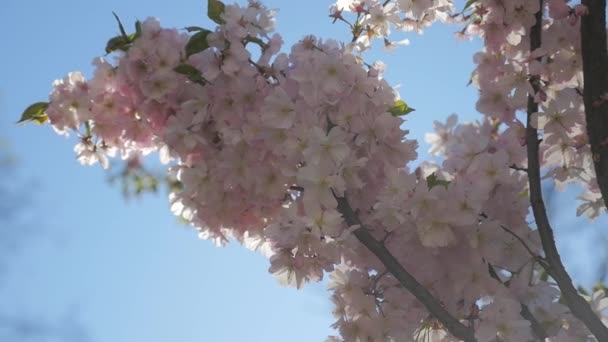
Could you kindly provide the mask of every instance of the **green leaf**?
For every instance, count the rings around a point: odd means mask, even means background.
[[[86,131],[86,136],[91,137],[92,137],[92,131],[91,122],[88,120],[84,123]]]
[[[171,192],[177,192],[183,190],[183,184],[178,179],[170,177],[167,177],[166,182],[167,180],[168,187]]]
[[[192,32],[201,31],[205,30],[204,28],[197,26],[189,26],[184,28],[186,31],[191,33]]]
[[[186,75],[190,75],[198,73],[200,74],[200,71],[193,66],[188,64],[181,64],[174,68],[174,71],[180,74]]]
[[[174,71],[180,74],[187,76],[190,81],[203,85],[207,84],[206,83],[206,80],[202,77],[201,72],[193,66],[188,64],[182,64],[174,68]]]
[[[221,18],[221,14],[223,14],[225,7],[224,3],[218,0],[208,0],[208,17],[213,21],[220,25],[225,23],[225,21]]]
[[[186,56],[188,57],[196,53],[202,52],[209,47],[207,40],[208,34],[212,32],[204,29],[191,36],[185,48]]]
[[[129,38],[130,37],[117,36],[112,38],[107,42],[105,50],[106,54],[110,54],[112,52],[119,50],[123,51],[127,51],[130,43]]]
[[[404,101],[400,100],[399,100],[395,102],[395,105],[387,110],[394,116],[403,116],[415,111],[415,109],[408,106]]]
[[[593,292],[599,291],[600,290],[605,292],[608,291],[608,289],[605,284],[601,283],[594,285],[593,288]]]
[[[471,85],[473,82],[476,75],[476,71],[474,69],[470,74],[470,76],[467,84],[466,85],[467,87]]]
[[[142,36],[142,30],[141,23],[139,20],[135,22],[135,38],[133,40]]]
[[[126,52],[134,41],[142,35],[141,21],[135,21],[135,33],[127,34],[119,18],[116,13],[112,12],[118,23],[120,32],[121,34],[112,38],[107,42],[105,50],[106,54],[110,54],[112,52],[120,50]]]
[[[34,122],[38,124],[44,124],[48,119],[48,115],[47,117],[46,111],[49,105],[49,102],[36,102],[26,108],[17,124],[24,123],[30,121]]]
[[[123,25],[122,24],[119,18],[115,12],[112,12],[118,24],[121,35],[125,38],[127,38],[127,35]]]
[[[428,189],[430,190],[434,187],[438,185],[444,186],[446,189],[450,183],[450,181],[449,181],[438,179],[436,173],[434,172],[426,178]]]
[[[362,34],[363,30],[363,27],[359,21],[357,20],[353,26],[352,29],[352,33],[353,37],[358,37]]]
[[[478,0],[468,0],[465,5],[463,11],[463,12],[475,3]]]
[[[581,286],[580,285],[577,289],[579,293],[585,295],[585,296],[589,296],[589,294],[587,290]]]

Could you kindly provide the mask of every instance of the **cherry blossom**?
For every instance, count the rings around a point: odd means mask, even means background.
[[[328,276],[339,337],[330,337],[329,341],[408,341],[425,337],[435,341],[456,341],[448,325],[430,313],[428,306],[403,286],[403,282],[357,236],[363,230],[379,243],[438,301],[443,309],[479,341],[522,341],[543,338],[547,341],[591,340],[590,332],[559,299],[560,291],[542,273],[547,270],[538,230],[530,227],[525,128],[520,115],[532,103],[540,106],[531,116],[531,124],[541,131],[541,161],[546,178],[552,178],[558,187],[574,182],[585,188],[577,214],[595,218],[605,210],[592,170],[591,154],[585,131],[578,17],[587,14],[586,9],[560,0],[547,2],[547,12],[535,1],[476,0],[458,15],[451,0],[339,0],[330,7],[331,18],[349,23],[353,36],[349,44],[307,36],[282,54],[282,37],[274,31],[274,13],[255,0],[245,5],[222,5],[212,20],[219,25],[212,30],[194,27],[192,34],[162,27],[156,18],[140,22],[134,38],[122,37],[124,45],[114,51],[114,61],[98,57],[91,80],[76,71],[53,83],[46,114],[53,129],[61,135],[73,132],[80,138],[75,150],[80,163],[107,166],[116,153],[125,159],[157,152],[181,184],[168,195],[172,212],[197,229],[200,236],[221,245],[235,240],[269,257],[269,270],[282,284],[299,288]],[[459,123],[457,114],[434,124],[435,132],[425,135],[432,155],[442,158],[412,170],[407,164],[417,159],[417,142],[407,139],[407,125],[398,109],[405,103],[382,76],[383,63],[367,64],[362,60],[373,39],[382,39],[388,48],[407,41],[390,39],[394,31],[419,31],[437,21],[463,24],[460,36],[477,36],[484,41],[484,49],[474,56],[476,67],[470,83],[480,90],[476,108],[482,115],[476,122]],[[530,51],[531,31],[541,10],[544,41],[540,48]],[[587,299],[598,316],[605,314],[603,291]],[[251,53],[251,43],[262,48],[260,56]],[[352,213],[344,212],[345,201]]]

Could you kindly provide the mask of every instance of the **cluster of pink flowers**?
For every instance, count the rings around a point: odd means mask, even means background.
[[[541,110],[534,115],[532,124],[542,131],[541,156],[542,166],[547,169],[546,178],[552,178],[557,188],[562,189],[565,184],[575,182],[583,186],[586,192],[579,197],[583,202],[577,210],[577,215],[585,214],[592,219],[598,216],[603,205],[600,192],[595,178],[591,153],[586,134],[582,91],[583,85],[580,39],[579,16],[586,12],[581,4],[571,8],[562,0],[548,1],[548,17],[543,17],[542,30],[542,45],[530,53],[529,28],[535,23],[534,14],[540,9],[538,1],[514,1],[511,6],[491,6],[491,2],[477,1],[474,14],[480,16],[466,28],[468,32],[483,35],[486,42],[486,48],[475,56],[477,67],[473,82],[481,91],[477,106],[479,112],[499,119],[509,127],[522,125],[515,115],[517,111],[525,110],[527,105],[526,93],[536,93],[535,99]],[[533,76],[538,89],[533,90],[529,80]]]
[[[415,30],[420,33],[423,27],[430,25],[437,20],[464,24],[464,28],[458,33],[459,38],[477,36],[484,40],[484,49],[473,57],[477,66],[471,81],[480,91],[477,110],[509,127],[525,127],[515,113],[526,109],[528,93],[535,93],[537,101],[541,108],[535,119],[535,126],[543,131],[542,152],[542,166],[549,170],[544,177],[553,179],[557,188],[562,189],[567,183],[576,183],[582,186],[586,191],[578,197],[582,202],[577,211],[577,215],[585,214],[592,220],[601,213],[603,204],[593,171],[591,153],[586,136],[582,92],[583,87],[580,42],[580,16],[586,14],[587,8],[581,4],[570,6],[566,0],[550,0],[545,3],[547,9],[542,20],[542,46],[534,51],[530,51],[530,27],[536,22],[535,15],[540,9],[540,2],[524,0],[511,1],[483,0],[467,1],[468,7],[460,14],[453,14],[454,6],[451,0],[397,1],[361,0],[339,0],[330,8],[330,16],[346,21],[346,13],[356,14],[356,22],[350,24],[356,39],[348,46],[351,50],[360,52],[370,49],[372,39],[384,40],[385,46],[390,48],[398,44],[390,41],[391,28],[403,31]],[[538,89],[534,92],[529,77],[535,77]],[[441,147],[437,146],[433,150],[441,151]],[[523,139],[523,128],[519,134]],[[445,139],[440,143],[447,144]]]
[[[401,264],[442,303],[452,315],[474,329],[478,341],[525,341],[533,339],[531,323],[520,314],[524,306],[544,328],[550,341],[577,341],[589,334],[559,300],[560,292],[541,277],[535,257],[542,254],[536,231],[529,229],[527,187],[525,150],[522,143],[524,127],[515,114],[526,107],[528,93],[535,93],[542,110],[535,115],[535,123],[543,132],[543,164],[558,184],[578,181],[588,188],[581,211],[597,217],[601,199],[591,173],[589,148],[585,137],[581,96],[576,91],[582,87],[576,17],[585,10],[571,9],[562,1],[550,1],[542,48],[529,53],[529,34],[539,2],[479,0],[472,3],[462,35],[477,34],[485,40],[485,49],[474,57],[478,66],[472,82],[481,90],[477,109],[485,115],[479,122],[459,124],[453,115],[443,124],[436,122],[436,133],[427,135],[433,154],[444,156],[442,165],[427,163],[412,172],[406,165],[416,159],[417,142],[405,139],[404,120],[389,111],[400,98],[382,78],[382,64],[366,66],[351,52],[369,49],[371,37],[387,38],[391,28],[419,31],[436,20],[454,21],[452,0],[339,1],[331,8],[332,17],[342,19],[349,10],[357,16],[353,44],[347,46],[308,36],[291,48],[290,54],[280,53],[282,38],[273,32],[273,14],[254,0],[246,6],[225,5],[216,30],[206,34],[206,47],[188,54],[189,34],[161,27],[154,18],[143,21],[139,36],[111,62],[99,57],[92,80],[76,72],[55,83],[47,111],[52,127],[61,135],[75,130],[81,139],[75,150],[84,165],[99,162],[107,168],[108,157],[118,153],[124,158],[158,151],[183,186],[169,195],[172,211],[198,229],[201,236],[222,244],[234,239],[251,248],[264,251],[270,258],[270,270],[282,283],[298,287],[329,274],[339,337],[330,337],[330,341],[408,341],[425,336],[435,341],[455,340],[351,233],[359,227],[346,225],[335,200],[343,195],[375,238],[382,241]],[[530,75],[537,77],[539,90],[535,92],[529,82]],[[251,45],[258,45],[262,51],[253,58]]]
[[[480,122],[457,125],[456,115],[450,116],[445,124],[435,123],[436,133],[427,135],[431,154],[444,156],[442,166],[427,164],[422,168],[425,175],[434,172],[450,182],[448,187],[436,186],[427,192],[416,189],[413,181],[408,184],[406,175],[400,175],[389,189],[402,194],[387,202],[384,196],[378,198],[375,215],[385,217],[389,222],[381,222],[387,227],[396,226],[404,236],[417,231],[421,246],[444,248],[410,252],[412,247],[404,247],[403,241],[411,241],[411,236],[397,240],[391,250],[423,284],[428,284],[450,311],[460,318],[475,316],[476,337],[482,341],[523,341],[532,339],[530,324],[520,315],[520,306],[525,305],[546,330],[552,341],[579,340],[589,334],[573,318],[566,307],[558,303],[559,291],[537,277],[532,256],[542,254],[535,231],[531,230],[526,220],[529,206],[525,170],[527,161],[524,145],[525,124],[517,116],[518,111],[527,111],[528,94],[534,94],[541,111],[533,115],[533,125],[542,130],[541,163],[548,170],[545,177],[554,179],[557,187],[575,181],[587,190],[580,198],[584,202],[577,211],[578,215],[585,213],[591,218],[598,216],[603,204],[594,176],[590,150],[586,137],[582,93],[582,70],[578,16],[586,14],[584,6],[578,5],[572,8],[563,0],[548,1],[548,15],[542,19],[542,47],[530,53],[530,29],[536,22],[535,15],[540,9],[540,1],[512,1],[478,0],[469,3],[468,11],[448,18],[466,24],[459,36],[477,35],[484,40],[484,49],[475,55],[476,68],[471,81],[481,92],[476,109],[485,116]],[[410,27],[422,27],[443,15],[446,3],[442,1],[416,1],[417,9],[408,1],[385,2],[372,1],[339,1],[332,7],[330,16],[346,21],[343,12],[352,12],[356,17],[354,27],[366,24],[368,34],[359,36],[351,49],[363,52],[370,47],[370,38],[379,38],[387,42],[391,27],[406,30]],[[509,283],[508,290],[488,276],[487,265],[507,273],[497,276]],[[371,293],[387,293],[370,275]],[[450,265],[449,270],[437,273],[442,262]],[[389,317],[382,306],[387,300],[383,294],[379,311]],[[404,338],[421,327],[414,325]],[[530,79],[536,80],[537,90],[533,89]],[[342,288],[353,286],[342,280]],[[421,17],[414,13],[435,13]],[[442,335],[435,334],[434,338],[441,341]]]
[[[347,49],[361,52],[370,49],[372,39],[383,38],[386,49],[392,49],[399,45],[406,45],[410,43],[407,38],[396,41],[388,40],[392,28],[404,32],[414,31],[421,34],[425,27],[432,25],[436,20],[450,23],[453,19],[452,14],[455,8],[453,0],[402,0],[390,1],[368,0],[337,0],[330,8],[330,16],[336,19],[345,20],[342,13],[351,12],[357,15],[356,23],[350,25],[353,32],[353,39]]]

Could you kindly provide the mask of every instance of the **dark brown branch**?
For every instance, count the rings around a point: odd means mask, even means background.
[[[583,96],[584,100],[587,129],[597,181],[606,207],[608,208],[608,102],[604,95],[608,92],[608,58],[606,34],[606,18],[605,14],[606,0],[583,0],[582,4],[588,7],[589,13],[581,17],[581,41],[584,81]]]
[[[301,192],[305,191],[304,190],[304,188],[300,186],[294,185],[292,186],[290,186],[289,190]]]
[[[472,342],[476,341],[473,329],[464,325],[447,311],[438,300],[408,272],[381,242],[375,239],[363,224],[355,213],[345,197],[339,197],[335,195],[338,205],[338,211],[343,215],[344,219],[349,226],[360,226],[353,233],[361,243],[371,251],[383,264],[386,268],[400,283],[404,287],[418,299],[434,317],[440,321],[452,335],[466,342]]]
[[[520,167],[514,164],[512,165],[509,166],[509,167],[514,170],[519,171],[526,172],[529,170],[526,168]]]
[[[564,298],[573,315],[583,322],[595,337],[600,341],[608,341],[608,330],[603,324],[600,319],[593,311],[585,299],[580,296],[564,266],[557,250],[552,229],[547,216],[542,194],[540,171],[538,131],[531,124],[532,113],[538,112],[538,105],[534,99],[534,94],[529,94],[528,99],[526,137],[530,201],[546,258],[547,266],[546,270],[556,282],[561,291]],[[540,0],[541,10],[536,15],[537,22],[532,28],[530,34],[530,50],[533,51],[540,47],[541,41],[542,0]],[[537,78],[533,77],[530,82],[535,92],[539,91]],[[602,7],[601,12],[605,11]]]
[[[527,306],[523,304],[521,304],[521,309],[520,313],[523,318],[530,322],[532,330],[534,334],[540,341],[544,341],[548,337],[544,329],[540,323],[532,314]]]

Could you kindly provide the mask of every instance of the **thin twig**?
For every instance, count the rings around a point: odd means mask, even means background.
[[[523,239],[514,232],[505,226],[504,225],[500,225],[501,229],[508,233],[517,239],[528,252],[534,259],[543,259],[542,257],[533,252]]]
[[[509,168],[511,168],[511,169],[524,172],[528,172],[528,169],[523,167],[520,167],[514,164],[512,165],[510,165]]]
[[[523,239],[514,232],[505,226],[501,224],[500,227],[506,232],[510,234],[516,238],[528,252],[534,259],[543,261],[541,260],[545,259],[543,258],[532,251],[531,249],[526,243]],[[488,220],[489,216],[488,215],[482,212],[478,215]]]

